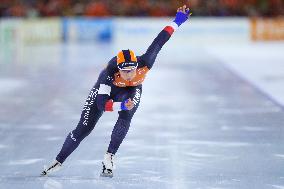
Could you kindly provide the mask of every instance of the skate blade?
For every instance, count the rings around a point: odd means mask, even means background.
[[[39,175],[42,176],[47,176],[47,172],[45,171],[44,171]]]
[[[113,176],[113,174],[105,173],[101,173],[100,175],[101,177],[105,177],[112,178]]]

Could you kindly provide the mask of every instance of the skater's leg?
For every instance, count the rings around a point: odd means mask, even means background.
[[[130,126],[131,120],[137,109],[139,105],[141,95],[142,91],[142,87],[141,86],[139,87],[133,88],[126,91],[122,91],[122,94],[117,95],[118,97],[114,100],[117,101],[123,101],[129,98],[133,100],[135,105],[133,109],[129,111],[121,111],[120,110],[118,119],[114,127],[112,132],[111,139],[107,152],[104,156],[104,159],[102,163],[103,165],[103,169],[101,175],[103,177],[113,177],[113,158],[122,142],[124,139],[128,131]]]
[[[124,139],[129,129],[131,121],[132,118],[138,108],[140,102],[140,98],[142,93],[142,87],[138,87],[134,89],[133,90],[133,91],[126,99],[130,97],[133,101],[134,101],[135,105],[133,109],[129,111],[121,111],[119,112],[119,116],[117,121],[112,132],[111,139],[107,152],[112,154],[114,155],[117,151],[119,147]]]
[[[127,120],[119,118],[116,123],[112,132],[111,139],[108,149],[108,153],[110,153],[114,155],[117,151],[119,147],[126,135],[129,129],[131,120]]]
[[[85,137],[89,135],[94,128],[97,122],[101,116],[103,112],[98,109],[95,102],[97,93],[97,89],[93,87],[93,89],[90,93],[87,100],[86,101],[84,108],[82,112],[80,120],[76,128],[68,134],[60,152],[57,156],[56,159],[58,162],[63,163],[68,156],[78,147],[80,143]]]

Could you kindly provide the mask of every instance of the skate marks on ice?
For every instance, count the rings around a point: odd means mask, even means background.
[[[250,179],[257,180],[262,178],[256,175],[254,178],[248,178],[242,177],[238,179],[225,175],[212,175],[206,174],[202,176],[200,175],[196,176],[192,176],[185,178],[179,178],[178,175],[173,179],[169,180],[169,178],[158,175],[155,176],[148,173],[148,176],[142,176],[138,174],[126,175],[128,176],[118,175],[117,177],[109,178],[104,178],[97,176],[92,177],[92,176],[87,177],[85,176],[52,176],[44,177],[23,175],[21,176],[10,176],[0,177],[1,186],[5,188],[5,186],[11,186],[5,183],[13,183],[13,186],[20,188],[35,188],[54,189],[62,189],[69,188],[67,189],[84,188],[105,188],[109,189],[126,188],[126,189],[133,188],[156,188],[160,189],[164,188],[168,189],[175,188],[188,188],[188,186],[195,188],[213,189],[220,188],[218,189],[235,188],[251,188],[252,185],[243,185],[240,183],[244,180],[250,181]],[[282,189],[284,185],[271,184],[267,184],[263,183],[263,185],[257,188],[271,188]],[[20,187],[20,185],[24,186],[25,187]],[[208,182],[208,179],[212,181]]]
[[[46,179],[48,180],[44,182],[43,188],[46,189],[63,189],[63,187],[62,183],[59,182],[53,179]]]
[[[167,178],[164,178],[160,175],[155,175],[151,172],[147,172],[143,177],[139,174],[116,175],[116,177],[110,178],[104,178],[99,176],[99,174],[92,176],[49,176],[45,177],[35,176],[22,175],[14,176],[8,176],[0,177],[1,187],[10,186],[9,183],[13,183],[13,187],[14,186],[21,188],[22,183],[24,183],[24,188],[33,188],[56,189],[62,189],[66,188],[70,189],[81,188],[110,188],[108,189],[117,188],[127,188],[125,189],[134,188],[173,188],[175,184]],[[176,179],[174,182],[178,182],[193,183],[190,181]]]

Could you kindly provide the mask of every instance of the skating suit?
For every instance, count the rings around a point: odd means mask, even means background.
[[[142,84],[147,74],[152,67],[159,52],[166,42],[169,40],[175,29],[175,26],[167,26],[161,31],[148,48],[145,54],[137,57],[138,66],[136,75],[134,79],[130,81],[125,81],[120,75],[117,66],[117,57],[112,58],[100,74],[96,83],[90,92],[83,109],[80,120],[76,128],[68,134],[60,152],[56,158],[59,162],[63,163],[68,156],[76,149],[84,138],[90,134],[99,119],[105,111],[113,111],[117,110],[119,115],[116,123],[113,129],[109,146],[107,151],[110,153],[115,154],[126,135],[130,126],[131,120],[139,105],[142,92]],[[135,105],[132,110],[120,110],[120,104],[128,98],[132,99]]]

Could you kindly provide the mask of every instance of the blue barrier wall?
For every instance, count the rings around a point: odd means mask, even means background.
[[[113,35],[113,20],[108,18],[107,19],[87,18],[63,18],[62,21],[63,42],[108,42],[112,41]]]

